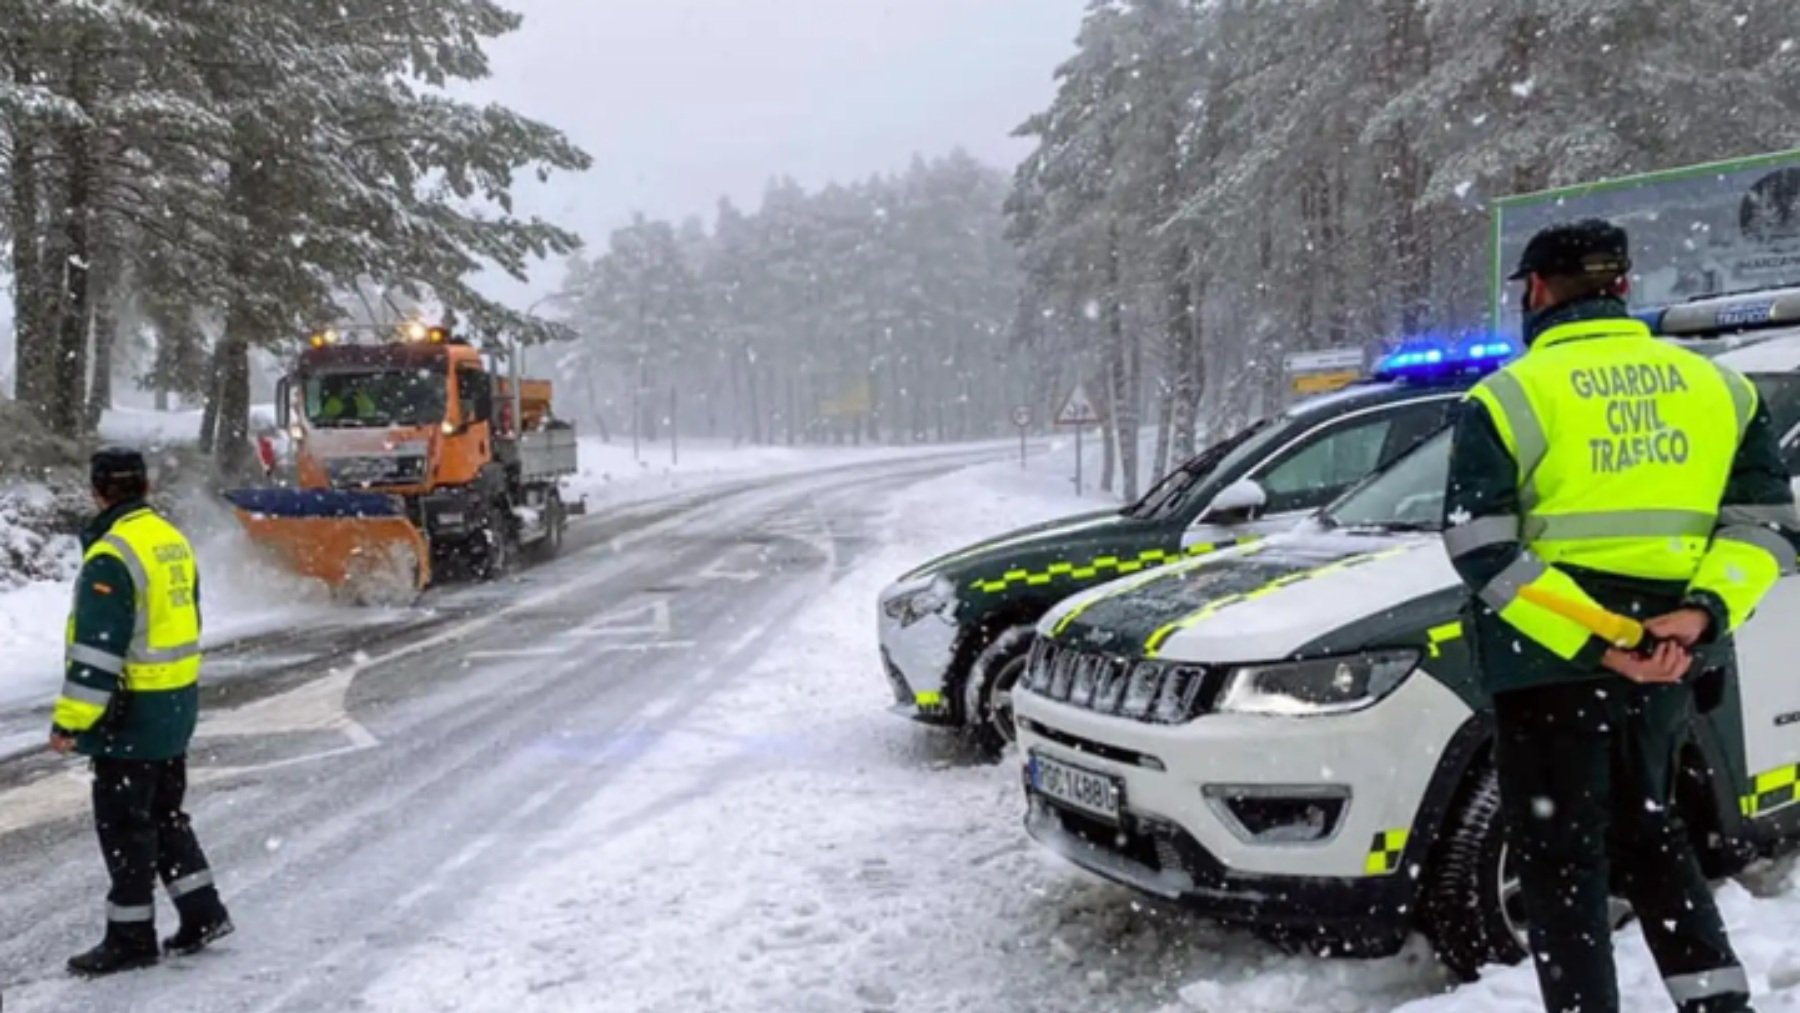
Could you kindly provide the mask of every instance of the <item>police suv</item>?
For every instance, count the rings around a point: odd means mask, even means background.
[[[1370,381],[1306,401],[1251,426],[1184,463],[1132,506],[1020,530],[925,564],[897,581],[880,595],[878,618],[883,667],[896,698],[895,712],[929,724],[974,728],[986,748],[996,752],[1013,737],[1012,692],[1032,641],[1034,624],[1058,601],[1087,588],[1286,529],[1447,426],[1451,410],[1482,370],[1514,354],[1506,341],[1476,340],[1447,347],[1405,347],[1385,359]]]
[[[1088,870],[1220,918],[1343,953],[1380,954],[1398,949],[1410,928],[1423,928],[1448,966],[1468,975],[1487,963],[1522,959],[1519,901],[1500,827],[1497,786],[1489,757],[1491,727],[1459,616],[1468,596],[1441,544],[1440,523],[1450,447],[1447,431],[1289,532],[1122,580],[1068,600],[1044,618],[1015,701],[1031,835]],[[1738,638],[1741,678],[1720,678],[1721,703],[1698,721],[1676,797],[1711,875],[1722,876],[1800,836],[1800,683],[1792,672],[1800,579],[1783,580]],[[1790,471],[1800,458],[1800,289],[1752,298],[1687,304],[1656,316],[1662,334],[1767,326],[1717,357],[1754,378],[1780,429]]]

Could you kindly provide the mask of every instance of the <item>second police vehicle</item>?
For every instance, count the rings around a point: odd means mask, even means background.
[[[1386,359],[1368,381],[1308,400],[1253,424],[1184,463],[1134,505],[1020,530],[930,562],[899,579],[880,596],[878,617],[883,665],[900,713],[928,724],[972,729],[986,748],[996,753],[1013,737],[1012,697],[1039,619],[1059,601],[1082,590],[1288,529],[1378,469],[1387,466],[1448,425],[1451,410],[1481,371],[1468,366],[1494,365],[1514,354],[1510,343],[1477,338],[1448,348],[1407,348]]]
[[[1523,959],[1521,911],[1500,824],[1488,713],[1460,618],[1468,595],[1442,547],[1440,525],[1450,446],[1446,431],[1289,532],[1122,580],[1067,600],[1043,619],[1015,701],[1031,835],[1088,870],[1219,918],[1337,952],[1380,954],[1398,950],[1410,930],[1422,928],[1448,966],[1467,975],[1489,963]],[[1697,721],[1676,796],[1711,876],[1724,875],[1800,837],[1800,687],[1790,664],[1797,642],[1783,618],[1800,614],[1800,579],[1786,579],[1739,634],[1739,673],[1714,679],[1721,702]],[[1675,306],[1652,322],[1666,336],[1746,331],[1727,341],[1696,342],[1755,380],[1781,432],[1790,471],[1800,459],[1800,289]]]

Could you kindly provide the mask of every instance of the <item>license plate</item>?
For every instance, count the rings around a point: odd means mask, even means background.
[[[1033,755],[1030,766],[1031,782],[1036,791],[1059,802],[1114,823],[1120,821],[1122,789],[1117,779],[1103,775],[1041,756]]]

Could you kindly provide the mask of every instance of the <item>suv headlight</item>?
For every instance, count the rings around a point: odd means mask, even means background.
[[[882,601],[882,612],[903,628],[912,626],[925,617],[943,612],[954,602],[954,588],[946,578],[939,576],[922,585],[916,585],[900,590]]]
[[[1394,691],[1415,669],[1421,656],[1417,650],[1400,649],[1369,652],[1347,656],[1234,668],[1216,710],[1223,713],[1299,716],[1319,716],[1352,712],[1369,707]]]

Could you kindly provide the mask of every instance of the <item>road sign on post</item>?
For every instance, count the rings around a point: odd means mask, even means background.
[[[1073,426],[1075,430],[1075,472],[1074,483],[1078,497],[1083,491],[1083,463],[1082,432],[1088,426],[1098,424],[1102,419],[1084,384],[1078,383],[1057,415],[1055,421],[1058,426]]]
[[[1083,384],[1077,384],[1057,415],[1056,424],[1060,426],[1087,426],[1097,424],[1101,421],[1101,417]]]

